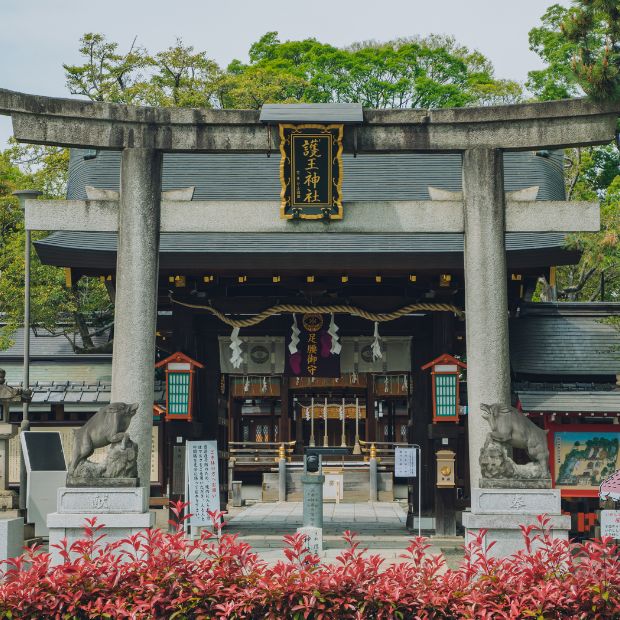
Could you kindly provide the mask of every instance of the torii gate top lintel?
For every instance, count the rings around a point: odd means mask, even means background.
[[[259,111],[144,107],[33,95],[0,89],[0,114],[12,116],[15,139],[27,143],[103,149],[150,148],[169,152],[264,152],[271,146],[266,127],[259,122]],[[364,124],[345,134],[344,151],[374,152],[459,152],[476,147],[509,150],[531,150],[607,143],[615,138],[617,118],[620,114],[620,102],[602,104],[583,99],[498,106],[442,109],[418,109],[364,110]],[[277,137],[273,131],[271,148],[277,148]]]

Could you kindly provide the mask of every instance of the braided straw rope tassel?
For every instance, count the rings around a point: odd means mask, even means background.
[[[411,304],[389,313],[373,313],[351,305],[308,306],[292,304],[284,304],[276,305],[261,312],[252,317],[243,319],[234,319],[227,316],[213,307],[206,305],[193,304],[177,300],[170,296],[170,301],[175,304],[192,309],[204,310],[212,314],[228,325],[234,328],[250,327],[258,324],[270,317],[279,314],[291,313],[336,314],[351,314],[375,322],[385,322],[394,320],[413,312],[426,311],[435,311],[452,312],[460,318],[464,318],[464,311],[452,304],[434,303],[421,303]]]

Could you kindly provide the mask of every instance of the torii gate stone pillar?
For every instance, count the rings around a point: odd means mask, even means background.
[[[138,446],[138,474],[141,485],[148,488],[150,483],[155,347],[156,331],[161,199],[162,151],[145,148],[125,148],[122,153],[120,187],[119,234],[117,257],[114,338],[112,368],[112,402],[139,403],[139,408],[131,423],[129,433]]]
[[[467,362],[467,391],[470,414],[468,418],[468,433],[471,485],[477,487],[480,476],[478,457],[487,433],[487,424],[478,413],[479,403],[510,403],[510,381],[508,328],[507,273],[505,245],[505,201],[502,152],[498,149],[476,148],[464,151],[462,168],[464,201],[464,260]]]

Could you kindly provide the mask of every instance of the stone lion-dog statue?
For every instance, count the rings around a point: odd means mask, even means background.
[[[549,452],[547,442],[547,431],[538,427],[521,412],[513,407],[499,403],[489,405],[481,403],[482,416],[488,423],[491,429],[486,441],[492,440],[504,445],[526,450],[530,459],[539,467],[539,471],[547,477],[549,476]]]

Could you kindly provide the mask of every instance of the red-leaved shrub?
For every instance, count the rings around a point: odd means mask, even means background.
[[[172,507],[179,520],[177,531],[171,534],[154,528],[117,543],[104,544],[98,524],[88,522],[84,539],[60,550],[65,562],[52,567],[49,554],[32,549],[20,558],[10,561],[0,592],[0,618],[75,619],[91,618],[248,619],[444,619],[469,618],[484,619],[533,618],[539,620],[553,619],[620,618],[620,564],[617,547],[611,539],[575,544],[551,538],[547,528],[548,520],[540,516],[537,527],[522,527],[527,549],[507,559],[493,559],[482,550],[482,534],[465,549],[465,558],[458,569],[448,569],[442,558],[427,555],[428,544],[421,538],[412,539],[403,564],[391,565],[363,551],[350,532],[344,534],[349,546],[333,564],[326,564],[304,551],[304,542],[299,535],[287,536],[286,560],[269,567],[244,543],[227,534],[219,537],[204,532],[199,540],[189,540],[182,531],[184,505],[180,502]],[[221,514],[214,514],[214,522],[219,522]]]

